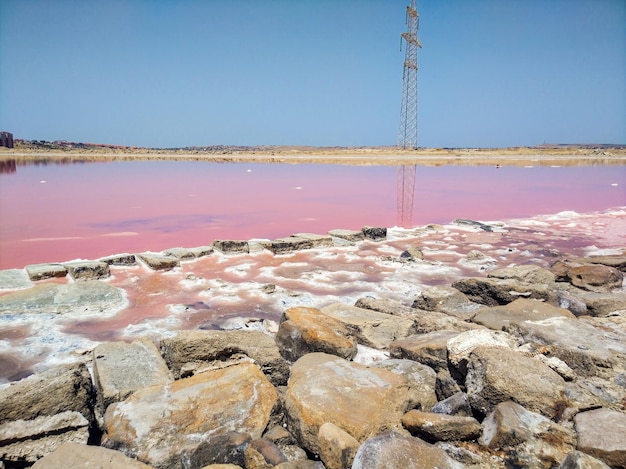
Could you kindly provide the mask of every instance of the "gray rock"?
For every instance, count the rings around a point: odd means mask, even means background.
[[[278,446],[271,442],[262,438],[257,438],[250,441],[250,442],[244,451],[244,467],[252,469],[271,469],[277,465],[288,461],[287,457],[282,452]]]
[[[190,362],[200,362],[204,363],[219,362],[243,356],[257,363],[273,384],[278,385],[285,385],[289,376],[289,365],[280,354],[279,350],[273,338],[261,332],[240,330],[226,331],[218,331],[203,330],[199,331],[181,331],[176,336],[161,340],[160,350],[175,378],[181,377],[181,367]]]
[[[348,328],[341,321],[322,313],[319,309],[303,307],[294,307],[286,310],[283,314],[278,332],[276,336],[276,342],[283,357],[290,361],[295,361],[303,355],[312,352],[324,352],[339,356],[346,359],[353,359],[357,352],[357,343],[355,338],[350,336]]]
[[[519,299],[504,306],[500,306],[480,309],[472,319],[472,322],[483,325],[493,330],[499,331],[509,327],[512,324],[517,326],[526,321],[541,321],[556,317],[576,318],[568,310],[535,300]]]
[[[447,343],[449,339],[457,336],[460,332],[447,330],[442,330],[425,334],[413,335],[393,342],[390,346],[390,355],[394,358],[404,358],[418,362],[428,366],[438,371],[442,369],[447,369]]]
[[[152,469],[148,465],[126,456],[121,452],[97,446],[89,446],[85,444],[67,443],[59,447],[53,452],[36,462],[31,469],[66,469],[68,468],[77,469]]]
[[[331,355],[320,353],[309,353],[293,364],[284,402],[285,416],[288,427],[302,447],[315,454],[321,453],[318,439],[319,429],[325,422],[331,422],[349,434],[359,442],[376,434],[382,430],[398,424],[409,403],[408,384],[406,378],[383,369],[371,368]]]
[[[577,414],[574,420],[578,438],[577,449],[601,460],[612,467],[626,468],[626,413],[613,410],[601,408]]]
[[[439,311],[456,317],[463,320],[469,320],[483,305],[470,301],[465,294],[454,288],[447,286],[435,286],[423,290],[413,303],[413,308],[418,308],[429,311]]]
[[[327,232],[331,237],[336,238],[350,242],[356,242],[363,241],[365,238],[363,231],[359,231],[343,229],[337,229]]]
[[[482,431],[482,426],[477,420],[469,416],[461,416],[438,413],[424,412],[416,410],[411,410],[402,417],[402,425],[413,435],[424,439],[427,441],[460,441],[473,440],[479,437]]]
[[[457,382],[451,375],[451,374],[448,368],[443,368],[437,371],[435,391],[440,402],[458,393],[462,392],[461,388]],[[459,376],[459,379],[463,378]]]
[[[333,247],[333,242],[332,237],[328,235],[323,235],[311,233],[298,233],[293,235],[298,238],[307,240],[307,241],[311,242],[312,248],[318,248]]]
[[[489,306],[503,305],[514,301],[521,298],[541,300],[554,305],[558,304],[559,299],[556,291],[548,286],[542,284],[521,282],[516,280],[510,279],[484,278],[475,277],[462,279],[453,283],[452,286],[466,295],[471,301]]]
[[[78,314],[107,312],[107,314],[112,314],[126,305],[126,300],[121,289],[116,288],[104,282],[89,280],[80,283],[58,284],[41,284],[29,289],[9,293],[0,297],[0,314],[46,313],[51,314]]]
[[[106,257],[99,259],[101,262],[105,262],[109,265],[118,266],[127,266],[136,265],[137,263],[136,259],[134,254],[129,254],[125,253]]]
[[[387,227],[376,227],[366,226],[361,229],[363,234],[366,239],[374,240],[376,241],[386,239],[387,235]]]
[[[90,422],[93,422],[92,405],[93,390],[89,372],[85,364],[74,364],[55,367],[40,374],[30,376],[7,387],[0,389],[0,423],[17,420],[31,420],[41,416],[52,416],[68,411],[78,412]]]
[[[186,467],[202,467],[206,462],[196,450],[206,440],[235,431],[248,434],[253,438],[259,438],[268,424],[272,410],[277,403],[278,397],[276,390],[255,365],[246,363],[194,375],[164,386],[154,386],[138,390],[127,399],[109,406],[104,417],[103,446],[118,449],[160,469],[182,469]]]
[[[415,332],[415,325],[411,320],[340,303],[336,303],[320,309],[323,313],[332,317],[344,323],[351,331],[360,343],[367,346],[380,349],[386,348],[396,339],[405,337]]]
[[[387,431],[369,439],[362,444],[357,452],[351,469],[389,469],[393,468],[448,469],[460,469],[464,466],[450,458],[444,451],[417,438],[404,435],[397,432]]]
[[[31,420],[16,420],[0,424],[0,460],[8,462],[19,463],[27,462],[32,463],[54,451],[60,446],[69,442],[86,444],[89,437],[89,421],[77,411],[66,411],[54,415],[37,417]]]
[[[214,249],[212,246],[200,246],[196,247],[187,249],[197,258],[205,257],[213,253]]]
[[[300,250],[310,249],[313,248],[313,243],[311,240],[294,236],[289,237],[276,239],[266,244],[266,248],[270,250],[273,254],[279,254],[288,253]]]
[[[0,270],[0,289],[23,289],[32,287],[34,285],[31,281],[27,273],[24,269],[9,269],[7,270]]]
[[[359,445],[358,441],[345,431],[333,424],[327,422],[320,426],[318,435],[318,439],[320,450],[320,458],[327,469],[342,469],[351,467]]]
[[[97,403],[99,410],[102,414],[110,404],[124,400],[131,394],[141,388],[156,385],[163,385],[171,383],[173,379],[167,366],[153,342],[144,338],[131,343],[121,342],[112,342],[99,345],[93,350],[93,366],[94,382],[97,392]]]
[[[616,291],[609,293],[603,293],[587,292],[577,295],[576,298],[583,302],[586,307],[586,313],[592,316],[607,316],[614,312],[626,310],[626,293]]]
[[[469,400],[473,410],[483,415],[487,415],[501,402],[512,400],[529,410],[540,413],[550,418],[557,417],[561,407],[565,405],[563,395],[565,383],[562,377],[539,361],[528,357],[504,347],[496,347],[478,346],[471,352],[468,363],[465,383]]]
[[[550,285],[554,284],[556,278],[554,273],[548,270],[535,265],[520,265],[491,271],[487,276],[491,278],[516,280],[521,282],[530,283],[534,283],[546,285]]]
[[[381,368],[403,376],[407,379],[409,386],[409,408],[426,409],[430,409],[437,401],[437,397],[435,392],[436,374],[432,368],[412,360],[396,359],[390,359],[373,363],[374,367]]]
[[[82,261],[78,262],[64,263],[70,276],[75,280],[94,280],[109,277],[110,273],[109,266],[106,262],[90,261]]]
[[[483,422],[483,432],[480,443],[492,449],[504,451],[509,465],[513,467],[556,467],[575,446],[576,442],[576,437],[573,431],[558,424],[539,414],[527,411],[524,407],[511,401],[499,403]]]
[[[248,241],[238,240],[216,240],[211,244],[214,249],[222,254],[246,254],[250,252],[250,249]]]
[[[483,329],[484,330],[475,330],[463,332],[449,339],[447,343],[447,354],[449,364],[464,377],[466,372],[467,361],[472,350],[480,345],[506,347],[513,349],[517,348],[518,344],[517,340],[509,334],[502,332]]]
[[[64,277],[67,275],[67,271],[66,267],[61,264],[55,263],[49,264],[41,264],[27,265],[25,269],[29,276],[30,280],[34,281],[57,277]]]
[[[136,255],[137,260],[138,259],[150,268],[154,270],[170,270],[176,267],[180,266],[180,260],[176,257],[168,255],[157,253],[148,252],[144,252]]]
[[[186,461],[195,461],[194,467],[212,468],[219,469],[243,468],[245,464],[244,455],[246,449],[252,439],[248,434],[231,431],[208,437],[196,446],[190,449],[184,449],[182,453],[182,457]]]
[[[438,402],[431,408],[431,412],[452,415],[470,417],[473,415],[467,394],[462,392],[458,392],[445,399]]]
[[[579,451],[574,450],[569,453],[566,456],[560,464],[559,469],[610,469],[610,467],[603,462],[589,455]]]
[[[423,253],[419,248],[414,246],[415,247],[410,247],[404,251],[400,254],[400,259],[402,259],[408,261],[414,261],[421,260],[425,257]]]
[[[180,260],[189,260],[197,258],[195,254],[192,250],[181,247],[171,248],[166,250],[161,253],[166,256],[171,256],[176,258]]]

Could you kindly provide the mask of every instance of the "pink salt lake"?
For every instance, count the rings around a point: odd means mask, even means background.
[[[239,319],[277,320],[286,307],[298,305],[320,307],[336,301],[351,303],[361,296],[372,295],[410,303],[426,285],[450,284],[460,276],[483,275],[484,270],[530,262],[547,267],[554,252],[575,255],[614,251],[626,245],[626,174],[621,166],[525,167],[449,166],[416,168],[412,226],[420,227],[432,223],[446,224],[457,218],[505,221],[504,230],[491,233],[465,226],[449,225],[441,229],[393,229],[384,243],[364,242],[356,246],[305,251],[277,257],[264,250],[245,256],[209,256],[165,273],[150,271],[143,267],[113,268],[109,283],[123,290],[129,303],[121,311],[88,317],[59,315],[42,320],[36,315],[0,320],[0,383],[16,379],[55,363],[71,361],[101,341],[124,340],[147,336],[157,339],[181,329],[248,327]],[[363,225],[397,226],[397,168],[382,166],[294,165],[143,161],[60,165],[15,165],[15,172],[0,173],[0,269],[19,268],[34,263],[96,258],[117,253],[206,245],[217,239],[277,238],[300,232],[324,233],[335,228],[360,229]],[[393,261],[404,249],[417,243],[424,252],[425,262],[408,265]],[[471,250],[483,251],[485,258],[467,262]],[[65,283],[66,279],[44,282]]]

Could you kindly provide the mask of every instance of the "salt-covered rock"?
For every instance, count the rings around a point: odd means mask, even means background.
[[[562,317],[575,318],[575,316],[566,309],[554,306],[537,300],[518,299],[506,305],[480,309],[472,319],[473,322],[483,325],[493,330],[499,331],[513,324],[518,325],[525,321],[540,321],[555,317]]]
[[[154,270],[170,270],[176,267],[180,266],[180,259],[172,255],[163,254],[159,253],[147,252],[136,254],[136,258],[141,261],[150,268]]]
[[[288,427],[303,447],[315,454],[320,454],[320,446],[318,438],[319,428],[326,422],[331,422],[361,442],[385,429],[398,426],[409,404],[408,385],[406,378],[386,370],[366,367],[335,356],[322,353],[309,353],[293,364],[284,402],[285,414]]]
[[[298,233],[291,235],[298,238],[308,240],[311,244],[311,248],[316,248],[333,247],[333,241],[331,236],[311,233]]]
[[[438,469],[442,468],[451,469],[460,469],[464,466],[450,458],[443,450],[420,439],[391,431],[387,431],[367,440],[359,447],[351,469],[378,469],[403,468]]]
[[[341,321],[322,313],[319,309],[303,307],[294,307],[286,310],[283,314],[278,332],[276,336],[276,342],[283,357],[290,361],[295,361],[303,355],[312,352],[324,352],[339,356],[346,359],[353,359],[357,352],[357,343],[355,338],[350,336],[350,331]]]
[[[94,280],[109,277],[110,273],[109,264],[101,261],[78,261],[64,264],[70,276],[75,280]]]
[[[121,342],[111,342],[99,345],[93,350],[93,368],[94,382],[97,392],[97,405],[102,415],[110,404],[121,401],[137,390],[146,387],[156,385],[164,385],[173,381],[170,371],[153,342],[144,338],[131,343]]]
[[[291,236],[289,237],[276,239],[266,244],[266,248],[270,250],[273,254],[282,254],[300,250],[309,249],[313,248],[313,244],[311,240],[305,238],[301,238],[297,236]]]
[[[438,402],[431,408],[431,412],[452,415],[470,417],[473,415],[467,394],[463,392],[457,392],[449,397]]]
[[[180,260],[188,260],[196,258],[195,252],[192,251],[192,250],[180,247],[171,248],[166,250],[161,253],[167,256],[172,256]]]
[[[463,320],[470,319],[483,305],[470,301],[468,297],[458,290],[449,286],[435,286],[423,290],[413,303],[412,307],[430,311],[439,311],[456,317]]]
[[[414,261],[421,260],[425,257],[424,256],[423,252],[417,246],[413,246],[408,248],[400,254],[400,258],[409,261]]]
[[[626,413],[613,410],[601,408],[577,414],[574,420],[578,439],[577,449],[601,460],[612,467],[626,468]]]
[[[552,285],[555,281],[555,274],[549,270],[540,267],[535,265],[519,265],[495,270],[490,272],[487,276],[491,278],[516,280],[521,282],[530,283],[534,283],[546,285]]]
[[[108,265],[119,266],[129,266],[137,264],[136,258],[134,254],[122,253],[124,254],[120,254],[104,257],[98,260],[107,263]]]
[[[569,452],[560,464],[559,469],[610,469],[609,466],[600,460],[580,451],[574,450]]]
[[[67,274],[67,269],[64,265],[57,263],[50,263],[48,264],[39,264],[27,265],[25,269],[29,276],[30,280],[36,281],[45,279],[50,278],[61,277],[65,277]]]
[[[199,362],[205,364],[214,363],[218,368],[221,362],[233,358],[237,359],[243,357],[256,362],[274,385],[281,385],[286,384],[289,374],[289,368],[287,363],[281,355],[273,338],[261,332],[241,330],[225,331],[197,330],[195,331],[180,331],[175,337],[163,339],[160,344],[160,350],[175,378],[180,377],[182,367],[191,362]]]
[[[22,289],[29,288],[34,286],[27,273],[24,269],[7,269],[5,270],[0,270],[0,290],[5,289]]]
[[[57,448],[54,452],[39,460],[32,467],[32,469],[65,469],[70,468],[79,469],[83,468],[106,469],[150,469],[152,467],[134,459],[128,457],[121,452],[97,446],[89,446],[85,444],[71,443],[66,443]]]
[[[504,347],[477,346],[470,354],[467,366],[467,372],[465,383],[469,400],[473,410],[485,416],[492,411],[496,405],[510,399],[523,406],[530,411],[537,412],[550,418],[555,417],[563,404],[563,391],[566,383],[558,374],[539,361]]]
[[[447,342],[448,362],[463,376],[465,377],[467,361],[472,350],[480,345],[506,347],[513,349],[517,347],[518,343],[516,339],[505,332],[482,329],[484,330],[475,330],[463,332],[449,339]]]
[[[352,243],[356,242],[363,241],[365,237],[364,233],[361,231],[352,230],[344,229],[336,229],[328,232],[329,235],[334,238],[338,238],[341,240],[347,241]]]
[[[359,343],[379,349],[387,348],[394,340],[405,337],[415,332],[415,326],[412,320],[340,303],[335,303],[320,309],[323,313],[332,317],[340,321],[346,325],[356,337]]]
[[[520,467],[556,467],[575,446],[576,442],[576,437],[573,431],[554,422],[542,415],[527,410],[513,401],[506,401],[497,405],[483,422],[483,433],[480,439],[480,443],[492,449],[502,451],[506,454],[505,458],[511,466]]]
[[[123,402],[115,403],[108,407],[104,419],[103,446],[120,449],[126,453],[136,455],[138,459],[159,468],[181,469],[188,466],[201,467],[206,461],[198,459],[199,454],[193,450],[210,437],[234,431],[250,434],[254,438],[259,438],[269,421],[270,415],[278,399],[277,391],[255,365],[246,363],[217,370],[209,371],[162,386],[154,386],[137,391]]]
[[[250,249],[248,241],[240,240],[216,240],[212,242],[212,246],[215,250],[222,254],[246,254],[250,252]]]
[[[428,441],[456,441],[473,440],[479,437],[482,431],[482,426],[475,418],[468,416],[449,415],[440,413],[424,412],[416,410],[411,410],[402,417],[402,425],[413,435],[422,438]]]
[[[559,261],[552,265],[551,270],[556,276],[558,280],[566,281],[579,288],[594,292],[608,292],[622,286],[623,280],[623,273],[615,267],[599,264],[584,264],[577,260],[566,260],[564,261]]]

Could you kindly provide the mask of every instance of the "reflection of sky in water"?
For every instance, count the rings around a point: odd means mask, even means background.
[[[370,166],[222,163],[183,161],[126,161],[85,164],[18,166],[15,173],[0,174],[0,268],[21,267],[29,263],[61,261],[78,258],[95,258],[120,252],[158,251],[172,247],[206,245],[217,239],[277,238],[300,232],[324,233],[335,228],[360,229],[363,225],[394,226],[398,223],[398,187],[396,167]],[[456,218],[492,220],[571,210],[582,212],[601,210],[626,204],[626,173],[621,166],[532,167],[458,166],[418,167],[415,176],[413,196],[412,223],[417,226],[433,223],[446,223]]]

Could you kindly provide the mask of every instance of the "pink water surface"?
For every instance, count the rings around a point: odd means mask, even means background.
[[[385,166],[296,165],[151,161],[64,164],[17,165],[0,174],[0,269],[19,268],[32,263],[65,261],[78,258],[91,259],[123,252],[157,251],[178,246],[190,247],[209,244],[216,239],[277,238],[300,232],[324,233],[335,228],[360,229],[363,225],[393,226],[398,224],[398,199],[397,168]],[[601,210],[626,204],[626,172],[622,166],[526,167],[456,166],[424,167],[416,166],[413,199],[412,226],[449,222],[456,218],[495,220],[570,210],[584,212]]]

